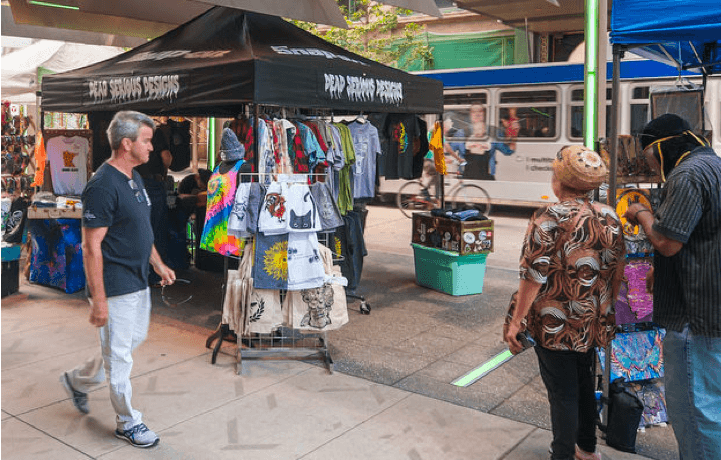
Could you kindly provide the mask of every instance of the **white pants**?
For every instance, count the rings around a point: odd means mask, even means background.
[[[106,372],[109,379],[110,399],[116,413],[116,421],[118,430],[126,430],[142,422],[142,414],[131,406],[132,390],[130,378],[133,363],[132,352],[146,339],[150,319],[151,303],[150,288],[128,294],[108,298],[108,320],[105,326],[98,328],[102,355],[91,358],[86,362],[68,373],[70,383],[75,390],[86,393],[106,381]]]

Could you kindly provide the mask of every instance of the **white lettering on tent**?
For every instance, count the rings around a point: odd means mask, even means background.
[[[85,105],[92,105],[106,103],[121,104],[134,102],[163,100],[171,103],[177,98],[180,91],[180,76],[176,75],[163,75],[111,78],[87,81],[89,101]]]
[[[323,74],[324,80],[324,92],[330,99],[337,100],[343,99],[354,102],[373,102],[394,105],[398,105],[404,102],[403,89],[403,85],[401,82],[378,79],[370,77],[353,76],[347,75]]]
[[[147,99],[152,100],[161,100],[165,99],[172,100],[177,98],[179,88],[179,79],[178,75],[165,75],[163,76],[159,76],[143,77],[143,84]]]
[[[216,50],[196,51],[194,52],[190,50],[166,50],[168,51],[154,52],[142,52],[123,60],[118,63],[128,63],[144,61],[156,61],[175,58],[194,59],[212,59],[221,57],[231,52],[231,50]]]
[[[347,86],[347,95],[349,100],[354,101],[361,101],[366,102],[374,100],[375,90],[375,80],[372,78],[367,78],[352,76],[346,76]]]
[[[331,99],[341,99],[345,88],[345,79],[341,75],[324,74],[325,83],[325,87],[324,89],[326,93],[329,93]]]
[[[108,91],[108,81],[88,81],[89,89],[89,95],[96,103],[98,100],[102,100],[107,97]]]
[[[278,54],[287,55],[310,56],[317,56],[324,57],[328,59],[338,59],[363,65],[368,67],[368,64],[350,57],[338,54],[328,51],[316,48],[289,47],[284,45],[282,46],[271,46],[270,48]]]
[[[402,83],[384,80],[376,80],[376,94],[382,102],[395,104],[399,104],[403,102],[403,96]]]

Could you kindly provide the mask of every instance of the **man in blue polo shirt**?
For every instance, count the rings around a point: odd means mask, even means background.
[[[149,264],[153,265],[163,284],[173,284],[176,275],[162,260],[153,244],[154,239],[150,220],[151,204],[140,174],[132,169],[148,161],[155,124],[150,118],[140,112],[124,111],[116,113],[107,131],[112,153],[110,159],[100,166],[82,193],[83,213],[82,242],[83,259],[90,299],[90,323],[99,328],[101,355],[92,358],[78,367],[61,375],[61,381],[77,409],[83,413],[89,413],[87,392],[104,382],[108,375],[111,402],[116,412],[116,437],[123,439],[137,447],[151,447],[158,444],[160,438],[142,422],[142,414],[131,405],[132,391],[130,376],[133,362],[132,351],[146,339],[149,324],[151,305],[150,290],[148,286]]]
[[[721,159],[709,146],[708,142],[694,134],[686,121],[674,114],[666,114],[651,121],[643,130],[641,140],[646,159],[654,166],[665,182],[659,207],[654,212],[640,204],[632,204],[624,216],[631,222],[640,224],[654,247],[654,303],[653,320],[667,330],[663,344],[664,366],[668,415],[679,445],[680,457],[685,460],[721,459]]]

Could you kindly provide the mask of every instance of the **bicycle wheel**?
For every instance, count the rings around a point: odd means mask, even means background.
[[[477,209],[486,216],[489,216],[491,212],[491,200],[489,194],[480,186],[473,184],[464,184],[466,183],[460,185],[453,195],[452,200],[457,205],[469,205]]]
[[[424,188],[420,182],[421,181],[410,181],[403,185],[399,190],[396,199],[397,206],[406,217],[411,218],[414,211],[425,211],[433,208],[428,189]]]

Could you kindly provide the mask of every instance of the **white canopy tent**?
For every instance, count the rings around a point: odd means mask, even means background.
[[[2,73],[2,79],[0,88],[2,100],[8,100],[12,103],[31,105],[36,105],[36,91],[40,90],[39,79],[39,74],[63,72],[80,68],[108,59],[124,52],[123,48],[97,45],[89,45],[50,40],[38,40],[25,47],[3,55],[1,67]]]

